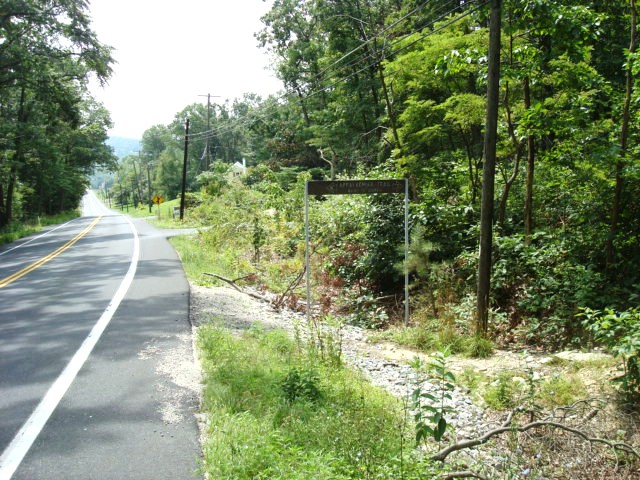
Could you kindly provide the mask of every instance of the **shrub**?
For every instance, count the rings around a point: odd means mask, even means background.
[[[298,399],[310,401],[315,401],[321,398],[321,393],[319,387],[319,376],[317,370],[312,367],[292,367],[287,374],[280,386],[285,399],[288,403],[292,403]]]
[[[489,407],[496,410],[503,410],[515,407],[522,389],[520,384],[514,380],[513,372],[504,371],[500,373],[497,378],[486,390],[483,397]]]
[[[573,257],[568,244],[544,232],[539,232],[533,236],[531,244],[526,243],[523,236],[497,237],[496,242],[497,259],[493,268],[493,282],[496,302],[502,310],[510,312],[510,326],[514,327],[521,323],[523,319],[528,318],[526,337],[530,343],[554,347],[581,340],[582,332],[581,325],[573,320],[580,306],[595,303],[602,285],[601,275],[588,265],[581,264]]]
[[[475,336],[468,337],[465,343],[464,353],[468,356],[472,358],[488,358],[492,356],[494,351],[494,345],[492,341],[488,339],[478,335],[473,335]]]
[[[611,351],[614,356],[622,361],[624,369],[624,374],[614,380],[619,384],[621,394],[624,400],[635,401],[640,399],[640,309],[634,308],[620,312],[616,312],[610,309],[606,309],[602,312],[585,308],[580,315],[585,319],[581,322],[587,330],[593,334],[596,341],[602,343]]]

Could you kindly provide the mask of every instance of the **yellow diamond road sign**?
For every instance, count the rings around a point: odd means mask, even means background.
[[[155,195],[152,200],[154,204],[159,205],[164,202],[164,198],[159,195]]]

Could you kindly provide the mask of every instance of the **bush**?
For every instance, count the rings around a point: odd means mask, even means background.
[[[319,376],[317,370],[312,367],[292,367],[288,372],[281,384],[281,389],[285,399],[288,403],[292,403],[299,399],[313,402],[321,398],[321,393],[319,387]]]
[[[586,308],[580,315],[584,318],[582,323],[587,330],[593,334],[595,340],[605,345],[615,357],[622,361],[624,369],[624,374],[614,381],[619,384],[621,397],[626,401],[636,401],[640,399],[640,309],[634,308],[620,312],[616,312],[607,308],[603,312]]]
[[[582,340],[583,332],[580,323],[574,321],[575,315],[581,306],[595,304],[602,286],[602,277],[591,266],[578,263],[572,256],[568,245],[546,233],[540,232],[533,236],[531,244],[526,243],[523,236],[498,237],[496,241],[497,258],[493,270],[494,297],[499,308],[510,313],[509,320],[512,329],[527,320],[526,338],[530,343],[553,347],[560,347],[568,343],[577,343]]]

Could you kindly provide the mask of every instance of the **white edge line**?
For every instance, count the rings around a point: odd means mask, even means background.
[[[134,249],[129,268],[119,287],[108,306],[58,378],[54,382],[36,408],[18,432],[0,457],[0,480],[10,480],[52,414],[84,364],[111,320],[133,281],[136,272],[139,255],[139,238],[134,225],[127,217],[123,216],[130,225],[134,238]]]

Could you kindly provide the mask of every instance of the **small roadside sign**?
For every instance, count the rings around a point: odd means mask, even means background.
[[[157,205],[159,205],[164,202],[164,198],[159,195],[155,195],[152,199],[152,202]]]

